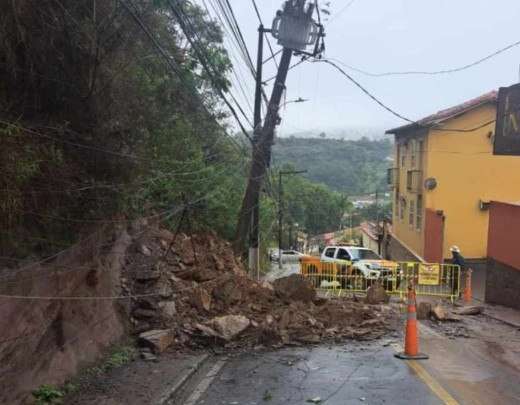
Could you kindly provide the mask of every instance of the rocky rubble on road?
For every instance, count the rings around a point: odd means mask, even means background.
[[[121,286],[126,294],[145,297],[133,299],[130,310],[133,328],[140,341],[155,353],[162,352],[168,347],[187,347],[224,346],[228,348],[314,343],[345,338],[368,339],[382,336],[387,330],[387,320],[391,311],[383,311],[381,305],[371,305],[346,299],[328,299],[318,298],[313,286],[297,274],[276,281],[272,284],[253,280],[245,272],[241,264],[234,256],[230,244],[209,233],[190,236],[181,233],[176,236],[166,229],[152,229],[135,239],[132,254],[128,257]]]

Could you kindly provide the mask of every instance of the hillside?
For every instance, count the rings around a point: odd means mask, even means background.
[[[383,188],[385,184],[386,169],[389,165],[388,158],[391,154],[391,143],[390,139],[372,140],[365,138],[357,140],[324,139],[318,138],[292,138],[279,138],[274,147],[273,153],[275,165],[290,164],[299,169],[304,169],[308,171],[307,177],[311,180],[323,183],[336,190],[350,194],[361,194],[372,192],[377,188]]]

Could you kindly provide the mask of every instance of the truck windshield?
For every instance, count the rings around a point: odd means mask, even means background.
[[[353,260],[380,260],[381,258],[374,252],[370,250],[364,249],[354,249],[349,251],[350,254]]]

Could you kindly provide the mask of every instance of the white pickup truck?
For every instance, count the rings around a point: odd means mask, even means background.
[[[344,261],[352,262],[352,268],[346,266],[342,273],[346,276],[354,276],[354,280],[358,287],[366,288],[372,282],[376,280],[380,280],[385,284],[392,284],[396,272],[397,264],[393,262],[382,259],[379,255],[369,249],[355,246],[327,246],[323,251],[321,257],[321,262],[334,262],[340,264]]]

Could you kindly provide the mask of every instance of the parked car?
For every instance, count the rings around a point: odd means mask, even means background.
[[[370,285],[377,280],[381,280],[386,289],[391,289],[394,285],[394,277],[399,281],[399,278],[396,272],[397,268],[397,263],[383,259],[376,253],[369,249],[356,246],[327,246],[323,251],[321,258],[321,262],[333,262],[339,265],[340,275],[347,276],[341,280],[342,288],[366,289]]]
[[[282,250],[282,263],[293,262],[298,262],[300,258],[304,256],[304,254],[295,250]],[[279,251],[277,250],[273,250],[270,255],[271,262],[272,261],[278,261],[279,259]]]

